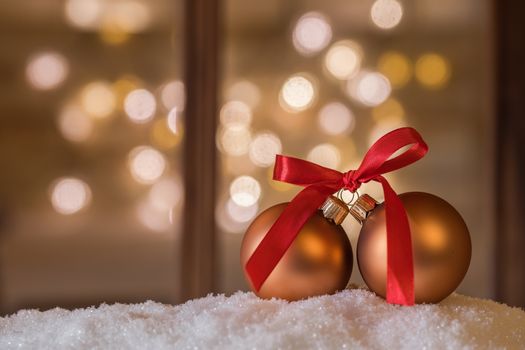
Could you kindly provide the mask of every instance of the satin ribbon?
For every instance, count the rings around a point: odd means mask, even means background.
[[[412,128],[406,127],[397,129],[386,134],[373,144],[366,154],[358,169],[344,173],[293,157],[276,155],[273,179],[306,187],[290,201],[263,239],[247,262],[245,267],[254,287],[258,291],[292,243],[303,226],[329,196],[341,189],[346,189],[354,193],[363,184],[372,180],[381,183],[384,192],[387,235],[387,268],[386,301],[391,304],[414,305],[414,275],[410,228],[406,212],[401,201],[382,174],[404,167],[422,158],[428,152],[428,147],[418,132]],[[406,151],[392,158],[392,156],[406,146],[410,146]]]

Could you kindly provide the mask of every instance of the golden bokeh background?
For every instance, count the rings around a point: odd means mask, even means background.
[[[184,233],[184,164],[186,83],[184,74],[185,22],[184,2],[164,0],[58,0],[50,2],[27,0],[0,4],[1,69],[0,170],[0,301],[3,313],[29,307],[75,307],[113,301],[130,302],[152,299],[169,303],[181,302],[181,240]],[[261,210],[291,199],[300,188],[271,180],[274,155],[282,152],[340,170],[355,169],[370,145],[384,133],[403,125],[417,128],[430,146],[430,153],[419,163],[387,176],[397,192],[426,191],[447,199],[463,216],[472,234],[473,252],[472,265],[458,292],[479,297],[495,297],[495,279],[493,183],[494,115],[492,15],[490,1],[371,0],[361,1],[253,1],[225,0],[220,3],[219,77],[216,139],[217,163],[215,216],[201,218],[216,221],[216,293],[248,289],[239,262],[239,247],[246,227]],[[343,225],[355,248],[359,224],[348,217]],[[361,190],[382,201],[380,186],[368,183]],[[350,282],[363,283],[356,267]]]

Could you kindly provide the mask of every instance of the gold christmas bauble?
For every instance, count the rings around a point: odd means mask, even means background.
[[[460,214],[446,201],[436,196],[427,193],[411,192],[399,195],[407,213],[411,231],[414,267],[415,297],[416,303],[436,303],[444,299],[456,289],[464,277],[469,267],[471,256],[471,242],[468,229]],[[359,236],[357,248],[357,260],[362,277],[370,289],[384,298],[386,294],[387,258],[385,208],[384,204],[380,204],[369,212],[364,222]]]
[[[279,262],[263,284],[259,291],[255,291],[245,267],[248,260],[271,227],[288,203],[282,203],[271,207],[261,213],[251,224],[247,230],[241,246],[241,261],[245,277],[253,291],[261,298],[280,298],[292,301],[325,294],[330,294],[345,288],[349,280],[352,270],[353,256],[350,242],[341,226],[329,220],[323,216],[323,212],[319,210],[308,220]],[[336,219],[338,223],[343,220]],[[345,206],[346,213],[349,211]]]

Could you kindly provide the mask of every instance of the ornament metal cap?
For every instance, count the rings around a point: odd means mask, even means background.
[[[329,196],[319,209],[323,212],[323,216],[327,219],[334,222],[336,225],[340,225],[346,217],[350,211],[348,207],[344,202],[337,198],[333,196]]]
[[[367,194],[362,194],[364,195],[359,196],[355,203],[350,207],[349,211],[352,216],[358,221],[362,224],[366,219],[371,211],[378,205],[377,201]]]

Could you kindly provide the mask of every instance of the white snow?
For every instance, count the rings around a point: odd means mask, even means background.
[[[438,305],[420,305],[413,307],[392,306],[368,291],[354,288],[331,296],[323,296],[292,303],[280,300],[261,300],[251,293],[238,292],[230,297],[219,295],[193,300],[177,306],[165,305],[150,301],[132,305],[116,304],[69,311],[57,308],[49,311],[23,310],[11,316],[0,319],[0,349],[263,349],[342,349],[346,348],[399,349],[525,349],[525,311],[494,302],[454,294]]]

